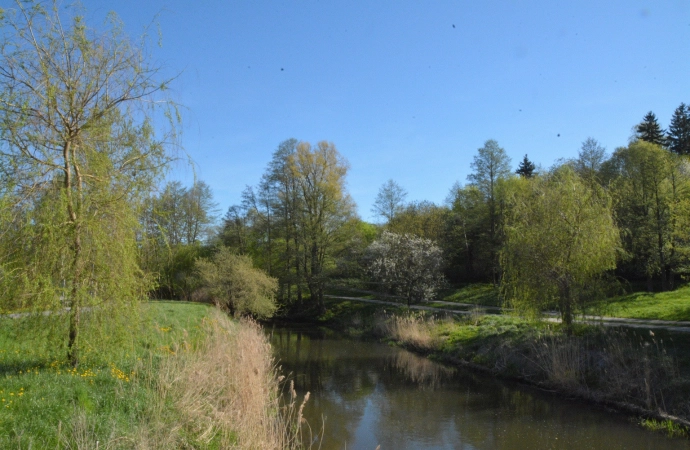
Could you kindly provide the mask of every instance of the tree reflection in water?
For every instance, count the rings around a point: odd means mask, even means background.
[[[687,448],[685,440],[672,440],[636,427],[627,419],[598,410],[591,406],[563,400],[529,389],[508,385],[481,374],[447,367],[401,349],[377,343],[342,339],[314,330],[275,329],[271,339],[284,375],[293,380],[299,395],[311,391],[311,397],[304,410],[304,416],[316,433],[324,423],[323,438],[313,447],[324,449],[373,449],[380,444],[382,449],[457,449],[511,449],[570,448],[574,449]]]

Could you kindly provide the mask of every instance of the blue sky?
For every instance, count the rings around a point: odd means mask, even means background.
[[[211,185],[222,212],[239,200],[243,186],[256,184],[278,143],[291,137],[312,142],[331,140],[350,163],[347,186],[365,220],[374,220],[369,210],[380,186],[390,177],[409,191],[408,199],[442,202],[455,181],[465,182],[473,156],[487,139],[496,139],[511,157],[515,168],[526,152],[531,160],[548,168],[556,159],[575,157],[582,142],[591,135],[609,150],[626,144],[634,126],[651,109],[665,128],[679,102],[690,102],[690,1],[426,1],[281,1],[83,0],[89,24],[99,24],[107,11],[116,11],[133,37],[154,20],[161,27],[162,47],[151,46],[153,58],[164,65],[166,74],[182,73],[173,84],[173,97],[185,106],[182,145],[195,162],[197,176]],[[193,170],[177,163],[169,177],[190,183]],[[9,0],[0,0],[0,6],[11,7]],[[152,44],[158,42],[154,26]]]

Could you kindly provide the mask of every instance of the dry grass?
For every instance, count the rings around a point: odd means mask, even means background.
[[[234,322],[217,309],[203,323],[205,339],[194,349],[184,340],[169,349],[169,355],[157,365],[152,359],[141,364],[136,382],[148,384],[146,389],[154,394],[147,405],[146,417],[142,417],[140,422],[130,427],[134,432],[114,432],[106,442],[97,440],[97,425],[83,413],[78,412],[59,439],[64,448],[77,450],[98,449],[139,449],[143,450],[188,449],[294,449],[302,447],[301,430],[305,428],[302,411],[309,394],[298,405],[295,390],[290,388],[291,398],[287,405],[281,404],[280,379],[277,374],[270,346],[259,325],[249,320]]]
[[[378,328],[382,334],[391,338],[400,344],[424,351],[431,351],[438,347],[439,340],[435,335],[433,331],[436,326],[436,322],[434,318],[426,318],[420,315],[414,314],[410,314],[402,316],[393,315],[385,317],[380,323]]]
[[[142,430],[137,447],[149,449],[158,448],[193,448],[284,449],[298,448],[300,444],[301,407],[297,408],[295,395],[287,406],[280,406],[279,381],[268,341],[257,324],[249,320],[234,324],[218,311],[207,324],[208,336],[200,348],[193,352],[181,352],[180,356],[167,359],[159,373],[159,405],[161,410],[171,401],[179,415],[177,422],[171,427],[164,422]]]

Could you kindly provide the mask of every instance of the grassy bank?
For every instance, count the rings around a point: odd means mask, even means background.
[[[28,319],[0,318],[0,448],[102,449],[237,448],[289,448],[297,446],[298,405],[279,406],[279,388],[269,345],[258,326],[250,322],[233,322],[216,310],[203,305],[174,302],[147,303],[136,333],[123,343],[85,350],[81,365],[75,370],[66,365],[63,352],[52,350],[45,335]]]
[[[443,317],[408,311],[403,308],[385,308],[354,302],[332,300],[329,305],[329,310],[322,318],[324,324],[353,334],[374,336],[451,364],[467,366],[501,377],[523,381],[571,397],[583,398],[631,412],[647,418],[648,427],[684,433],[685,428],[668,425],[674,423],[688,425],[690,421],[690,370],[690,337],[668,332],[616,329],[586,325],[576,325],[572,336],[565,335],[558,325],[508,316],[486,315],[478,311],[466,317]]]
[[[593,314],[600,314],[613,317],[644,319],[653,319],[679,321],[690,321],[690,286],[686,286],[674,291],[654,293],[644,292],[638,292],[605,300],[593,305],[588,311]]]

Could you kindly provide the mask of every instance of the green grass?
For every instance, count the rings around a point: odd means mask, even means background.
[[[494,306],[498,307],[502,306],[498,293],[498,289],[491,284],[485,283],[475,283],[456,287],[449,288],[440,292],[438,299],[444,301],[460,303],[477,304],[487,306]]]
[[[670,437],[688,437],[688,430],[687,428],[672,421],[667,419],[661,421],[653,419],[643,419],[639,424],[644,428],[653,431],[660,432],[666,434]]]
[[[674,291],[657,293],[639,292],[602,301],[590,308],[588,312],[614,317],[644,319],[653,319],[679,321],[690,321],[690,287],[686,286]]]
[[[82,349],[82,362],[77,369],[70,368],[65,359],[64,349],[51,344],[50,340],[60,336],[45,332],[28,319],[0,318],[0,448],[66,448],[77,446],[80,431],[88,430],[90,435],[101,437],[101,446],[114,436],[128,436],[136,432],[132,427],[146,419],[156,380],[148,379],[154,371],[148,370],[175,351],[175,344],[182,342],[192,344],[200,338],[202,320],[211,311],[205,305],[176,302],[156,302],[143,305],[144,313],[127,343]],[[126,449],[129,445],[123,440],[122,445]]]

